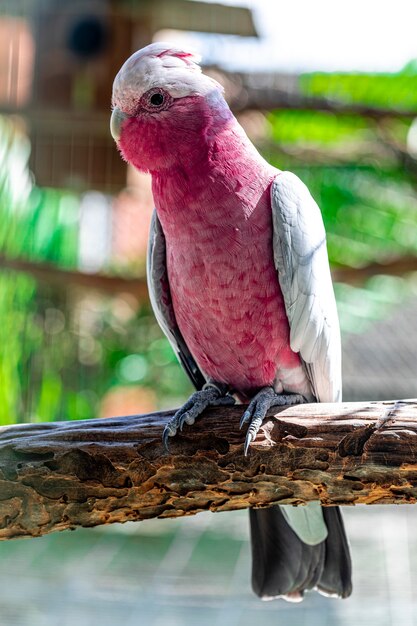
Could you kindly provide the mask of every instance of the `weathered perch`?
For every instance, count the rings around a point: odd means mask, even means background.
[[[266,421],[247,457],[243,456],[244,433],[238,429],[242,406],[208,410],[193,427],[186,427],[182,434],[172,439],[170,453],[163,449],[161,438],[164,425],[173,413],[168,413],[85,421],[7,426],[0,429],[0,538],[5,539],[22,536],[38,536],[55,530],[158,517],[169,517],[193,514],[203,510],[222,511],[283,503],[301,504],[318,498],[324,505],[366,503],[413,503],[417,501],[417,399],[393,403],[381,402],[302,405],[281,409]]]

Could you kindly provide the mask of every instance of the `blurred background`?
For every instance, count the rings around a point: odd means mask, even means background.
[[[109,132],[111,85],[118,68],[132,52],[154,40],[166,40],[200,49],[205,70],[223,84],[229,104],[259,150],[278,168],[294,170],[308,186],[323,211],[343,337],[344,400],[363,400],[416,397],[417,307],[417,45],[415,37],[417,6],[409,0],[337,4],[324,0],[205,2],[193,0],[1,0],[0,15],[0,424],[80,419],[146,412],[180,405],[191,390],[149,308],[144,269],[152,200],[149,177],[129,169],[120,157]],[[414,588],[417,581],[417,517],[413,507],[372,507],[344,511],[355,564],[354,595],[343,603],[310,593],[302,604],[262,603],[251,595],[247,512],[200,515],[183,520],[159,520],[0,543],[0,623],[37,626],[112,624],[254,624],[346,624],[417,625]]]

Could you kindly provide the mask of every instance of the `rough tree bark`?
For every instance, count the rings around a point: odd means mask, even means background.
[[[0,539],[24,536],[38,536],[55,530],[158,517],[172,517],[193,514],[203,510],[222,511],[282,503],[302,504],[318,498],[325,505],[365,503],[414,503],[417,499],[417,400],[394,402],[313,404],[284,408],[275,412],[264,424],[247,457],[242,456],[244,433],[238,429],[242,406],[208,410],[193,427],[186,427],[181,434],[172,439],[169,454],[163,449],[161,438],[163,428],[172,413],[167,413],[86,421],[5,426],[0,429]]]

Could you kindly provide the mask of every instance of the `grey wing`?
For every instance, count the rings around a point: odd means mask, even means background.
[[[283,172],[275,178],[271,189],[274,259],[283,296],[290,327],[290,344],[293,351],[299,353],[303,362],[316,399],[321,402],[333,402],[341,400],[341,348],[339,324],[327,253],[325,231],[320,210],[304,183],[295,175],[289,172]]]
[[[165,237],[155,210],[151,222],[148,247],[147,262],[147,278],[150,300],[157,321],[162,330],[167,337],[179,360],[196,389],[201,389],[206,381],[187,346],[176,322],[171,296],[167,270]]]

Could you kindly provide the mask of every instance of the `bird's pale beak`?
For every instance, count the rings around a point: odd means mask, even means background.
[[[110,123],[110,129],[113,139],[117,142],[119,141],[121,134],[121,127],[124,120],[127,119],[128,115],[124,113],[117,107],[115,107],[112,112]]]

